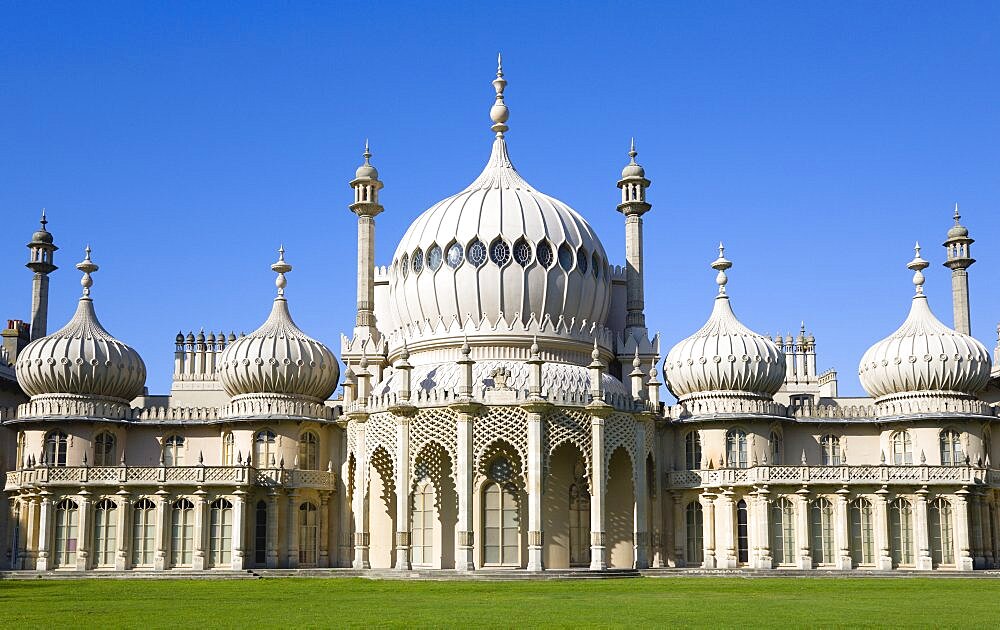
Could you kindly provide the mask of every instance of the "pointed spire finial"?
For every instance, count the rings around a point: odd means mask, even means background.
[[[46,216],[46,208],[42,208],[41,213],[40,223],[41,227],[41,231],[47,231],[46,226],[48,222]]]
[[[638,154],[635,145],[634,135],[631,139],[630,150],[628,154],[630,157],[630,164],[636,164],[635,159]]]
[[[373,156],[370,150],[369,141],[366,137],[365,143],[365,147],[363,155],[365,162],[365,166],[370,166],[370,158]]]
[[[503,93],[507,83],[504,77],[502,66],[502,55],[498,53],[497,61],[498,63],[496,78],[492,81],[495,91],[495,101],[490,111],[490,115],[491,119],[494,123],[491,128],[496,133],[498,138],[502,138],[504,133],[510,128],[505,124],[509,117],[509,111],[505,103]]]
[[[959,213],[959,205],[956,201],[954,208],[954,216],[955,224],[958,225],[961,217]]]
[[[278,290],[277,294],[279,298],[284,298],[284,290],[287,284],[287,281],[284,275],[292,270],[292,266],[285,261],[284,256],[285,251],[282,243],[279,247],[279,259],[271,265],[271,268],[278,276],[275,281]]]
[[[719,247],[719,257],[710,266],[718,271],[716,282],[719,287],[719,295],[722,296],[726,295],[725,287],[728,281],[726,271],[732,267],[732,262],[725,258],[724,253],[724,245],[720,240]]]
[[[924,259],[920,256],[921,247],[917,241],[914,246],[915,256],[913,260],[907,264],[907,268],[914,271],[913,283],[916,287],[916,295],[923,295],[923,285],[925,281],[923,270],[929,266],[929,262]]]
[[[81,280],[81,284],[83,288],[83,297],[88,298],[90,294],[90,288],[93,284],[91,274],[98,270],[100,267],[91,260],[91,249],[88,244],[85,249],[85,259],[76,265],[77,269],[84,273]]]

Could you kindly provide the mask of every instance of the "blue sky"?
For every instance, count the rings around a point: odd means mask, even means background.
[[[817,337],[820,369],[838,368],[843,394],[861,394],[855,369],[863,351],[902,322],[913,290],[906,264],[918,239],[931,263],[926,288],[937,316],[951,324],[950,284],[941,246],[956,200],[976,241],[971,276],[973,333],[991,349],[995,344],[1000,298],[992,281],[1000,270],[1000,4],[899,2],[495,3],[50,3],[4,2],[0,4],[0,297],[0,317],[28,319],[31,287],[24,245],[47,206],[60,268],[52,277],[50,331],[67,321],[80,291],[75,265],[88,241],[100,266],[93,293],[104,326],[143,353],[154,394],[168,390],[177,329],[253,330],[266,316],[275,287],[269,266],[281,241],[293,266],[287,294],[299,326],[339,351],[339,334],[353,325],[356,224],[348,186],[367,136],[385,185],[377,231],[377,261],[385,265],[408,223],[435,201],[461,189],[477,175],[489,155],[491,87],[497,50],[504,53],[512,159],[529,183],[575,207],[594,225],[613,260],[623,260],[624,237],[615,184],[633,134],[650,180],[653,209],[646,217],[647,319],[668,348],[704,323],[716,289],[710,264],[721,238],[734,265],[728,287],[738,316],[757,332],[794,331],[802,319]]]

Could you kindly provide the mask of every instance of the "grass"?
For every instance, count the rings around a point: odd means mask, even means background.
[[[361,579],[271,579],[251,581],[123,580],[0,581],[0,628],[100,627],[113,628],[404,627],[671,627],[995,627],[1000,621],[1000,580],[986,579],[741,578],[687,577],[581,581],[487,582],[374,581]]]

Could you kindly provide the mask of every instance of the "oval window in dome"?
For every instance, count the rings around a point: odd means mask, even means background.
[[[588,267],[588,257],[584,249],[582,247],[577,250],[577,268],[581,273],[586,274]]]
[[[551,246],[547,242],[543,241],[538,243],[536,250],[536,256],[539,263],[546,269],[552,266],[553,262],[553,254]]]
[[[401,267],[403,277],[406,278],[408,275],[409,262],[409,258],[408,254],[404,253],[400,260],[400,269]]]
[[[595,277],[599,277],[601,269],[601,260],[599,255],[595,251],[593,255],[592,268],[592,272]]]
[[[529,243],[522,238],[519,238],[515,243],[513,247],[513,258],[520,266],[525,267],[531,263],[532,249]]]
[[[441,267],[442,261],[442,251],[440,247],[435,244],[428,250],[427,257],[427,265],[432,271],[436,271]]]
[[[467,258],[474,266],[479,267],[485,263],[487,256],[486,246],[477,237],[469,245],[467,251]]]
[[[504,241],[498,238],[490,245],[490,259],[498,266],[503,266],[510,260],[510,248]]]
[[[457,268],[462,263],[463,257],[463,248],[458,242],[454,242],[448,247],[446,260],[448,265],[453,268]]]
[[[419,274],[422,270],[424,261],[423,256],[423,251],[419,248],[414,251],[412,259],[412,266],[414,273]]]
[[[575,255],[568,245],[564,243],[560,247],[558,251],[558,257],[560,265],[564,270],[568,272],[572,269]]]

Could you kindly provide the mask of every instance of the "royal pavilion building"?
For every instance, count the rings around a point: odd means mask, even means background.
[[[722,245],[702,280],[719,288],[699,330],[650,335],[645,319],[642,226],[650,183],[633,147],[619,180],[626,260],[610,261],[600,238],[579,212],[530,185],[515,169],[508,152],[504,73],[497,68],[491,151],[483,171],[466,187],[417,216],[384,266],[376,266],[374,236],[382,184],[368,149],[350,184],[358,227],[357,316],[335,350],[297,327],[291,314],[302,297],[288,281],[294,252],[278,251],[274,303],[245,305],[260,312],[263,323],[251,334],[177,333],[170,394],[149,394],[143,357],[101,325],[98,313],[123,301],[128,289],[100,284],[100,251],[85,251],[78,308],[67,324],[48,333],[48,281],[58,249],[44,215],[28,246],[32,283],[30,321],[8,320],[0,353],[0,469],[5,474],[0,512],[0,569],[29,571],[177,571],[328,568],[380,571],[588,570],[672,568],[964,571],[1000,567],[1000,472],[992,434],[1000,392],[989,350],[970,335],[968,278],[973,240],[957,215],[944,243],[945,265],[952,270],[953,328],[938,320],[929,304],[946,290],[925,286],[920,247],[909,265],[915,290],[910,306],[897,305],[902,324],[864,353],[857,371],[868,398],[839,397],[836,371],[817,371],[816,339],[803,328],[797,337],[760,335],[739,322],[730,295],[730,262]],[[5,270],[11,286],[21,283],[19,271]]]

